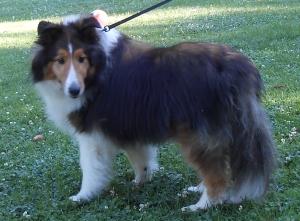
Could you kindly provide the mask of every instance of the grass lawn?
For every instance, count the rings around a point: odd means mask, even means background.
[[[39,98],[33,89],[30,77],[30,52],[32,44],[36,37],[36,27],[39,20],[46,19],[57,21],[60,16],[77,13],[87,13],[98,8],[106,9],[111,16],[111,21],[115,21],[159,1],[153,0],[89,0],[85,1],[35,0],[30,1],[20,0],[1,0],[0,5],[0,181],[0,220],[123,220],[234,220],[300,220],[300,0],[234,0],[230,1],[212,0],[174,0],[171,4],[125,24],[119,28],[133,38],[149,42],[155,45],[168,45],[181,41],[200,41],[226,43],[240,50],[251,58],[256,64],[261,73],[266,86],[266,93],[264,103],[271,119],[278,150],[279,165],[266,198],[261,202],[245,202],[240,205],[225,205],[194,213],[182,213],[179,208],[196,202],[199,197],[196,193],[184,197],[177,195],[186,187],[197,182],[197,176],[190,167],[186,165],[174,144],[166,144],[162,146],[159,159],[162,169],[155,177],[153,181],[142,188],[136,188],[131,183],[133,172],[124,156],[119,155],[115,163],[115,176],[107,191],[89,204],[79,205],[70,202],[66,199],[79,190],[81,177],[77,148],[68,137],[58,131],[46,118]],[[31,139],[38,134],[44,134],[45,140],[36,143]]]

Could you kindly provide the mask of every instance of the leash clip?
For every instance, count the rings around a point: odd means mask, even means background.
[[[110,30],[110,27],[108,26],[104,26],[102,29],[102,31],[107,32],[111,31]]]

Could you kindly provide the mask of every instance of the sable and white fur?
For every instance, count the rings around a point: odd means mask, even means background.
[[[49,118],[60,128],[76,138],[80,147],[80,163],[82,171],[82,182],[80,192],[70,198],[74,201],[87,201],[98,195],[108,185],[112,172],[112,162],[117,152],[121,150],[125,152],[135,171],[135,183],[141,183],[151,179],[153,173],[158,169],[156,145],[169,140],[179,143],[186,158],[196,169],[203,180],[201,184],[187,190],[203,193],[197,204],[182,208],[185,210],[193,210],[204,209],[219,203],[238,203],[245,199],[256,199],[262,197],[266,191],[271,173],[274,167],[274,147],[268,121],[260,102],[260,98],[263,87],[259,73],[250,60],[238,52],[224,45],[197,43],[183,43],[167,48],[154,48],[149,45],[135,41],[113,29],[108,32],[102,32],[99,28],[103,27],[102,12],[96,11],[92,15],[67,17],[63,22],[58,24],[42,21],[38,27],[37,49],[33,57],[32,66],[33,81],[44,102]]]

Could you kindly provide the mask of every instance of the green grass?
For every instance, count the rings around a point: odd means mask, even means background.
[[[30,48],[36,36],[35,30],[38,21],[42,19],[58,20],[61,15],[89,12],[97,8],[106,9],[112,17],[111,22],[156,2],[142,0],[127,1],[116,0],[62,1],[58,0],[48,1],[2,0],[0,4],[0,178],[0,220],[159,220],[300,220],[300,27],[300,4],[299,0],[222,1],[176,0],[167,6],[136,19],[119,28],[131,37],[157,45],[168,45],[181,41],[203,41],[225,43],[239,49],[253,60],[261,72],[266,88],[264,103],[271,119],[278,150],[279,165],[268,193],[263,202],[246,202],[240,205],[223,205],[208,210],[190,214],[180,212],[181,207],[196,202],[199,196],[192,194],[185,198],[177,196],[186,186],[197,183],[196,174],[185,164],[176,147],[170,143],[162,147],[159,160],[164,169],[156,175],[153,181],[142,188],[135,188],[130,182],[133,178],[133,172],[124,156],[117,156],[115,177],[107,191],[89,204],[77,205],[66,200],[79,189],[81,175],[78,160],[78,151],[69,138],[61,133],[50,123],[46,120],[41,103],[33,89],[30,78]],[[45,140],[33,143],[32,138],[37,134],[44,134]],[[146,208],[140,211],[139,204],[148,204]]]

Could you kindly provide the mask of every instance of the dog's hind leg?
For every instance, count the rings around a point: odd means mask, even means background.
[[[82,134],[84,133],[76,135],[80,146],[80,162],[82,173],[82,179],[81,188],[78,194],[70,197],[70,200],[78,202],[83,201],[87,201],[93,198],[103,190],[107,185],[111,177],[112,173],[112,160],[117,152],[117,148],[108,140],[100,134]]]
[[[188,190],[202,192],[202,194],[198,202],[195,204],[182,208],[182,211],[194,211],[202,209],[206,209],[213,205],[220,204],[226,199],[226,195],[229,188],[231,184],[231,172],[229,158],[228,154],[226,154],[227,149],[226,146],[226,142],[222,143],[223,142],[217,143],[204,142],[194,136],[188,136],[181,140],[182,147],[184,154],[187,159],[196,169],[203,180],[203,182],[198,186],[189,188]]]
[[[196,189],[202,191],[202,194],[199,200],[196,204],[185,207],[182,208],[182,211],[194,211],[202,209],[207,209],[212,205],[221,204],[225,199],[227,190],[230,185],[229,179],[230,175],[226,173],[226,160],[222,157],[215,157],[209,160],[204,160],[198,164],[199,170],[202,176],[203,180],[203,184],[200,184],[201,188]],[[192,163],[195,165],[195,162]]]
[[[153,146],[137,146],[135,147],[129,147],[125,150],[128,158],[135,172],[135,179],[132,181],[137,184],[141,184],[147,181],[151,180],[153,173],[158,170],[157,154],[158,152],[157,148]]]

